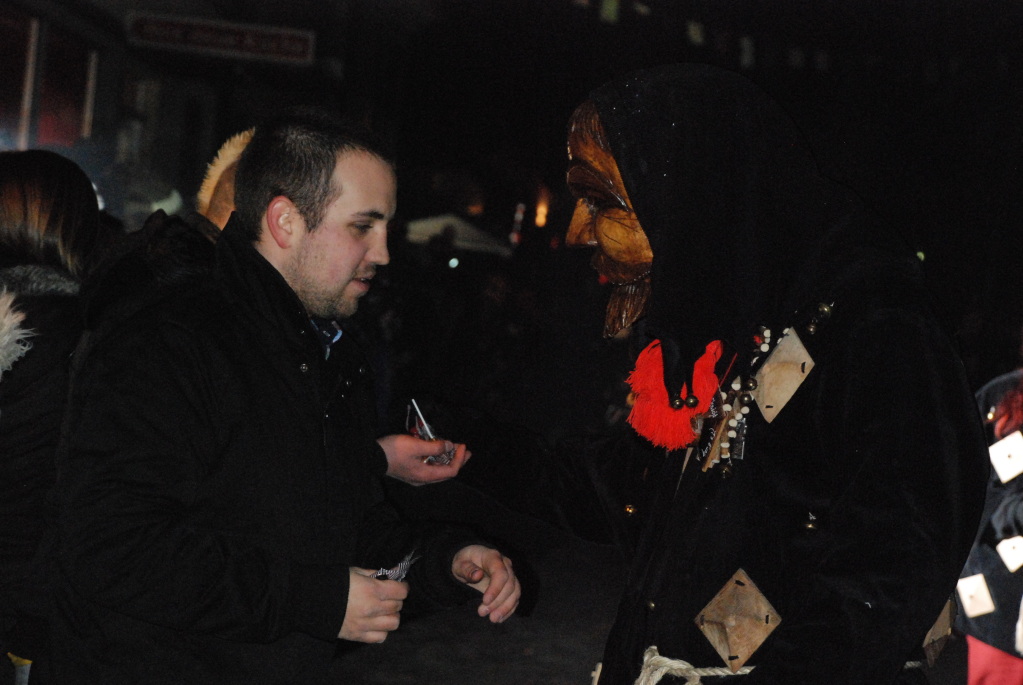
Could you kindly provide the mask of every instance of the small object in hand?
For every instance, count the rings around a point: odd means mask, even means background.
[[[411,565],[420,558],[415,549],[407,555],[394,567],[390,569],[380,568],[374,577],[381,580],[389,580],[402,581],[406,576]]]
[[[432,429],[423,416],[415,400],[411,399],[407,411],[406,428],[410,435],[425,440],[435,440],[437,439]],[[425,463],[430,464],[448,465],[452,460],[455,453],[455,448],[453,447],[440,455],[429,456],[425,459]]]

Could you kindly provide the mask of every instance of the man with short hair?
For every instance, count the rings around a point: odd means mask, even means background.
[[[403,607],[451,605],[481,591],[480,615],[500,623],[515,611],[521,590],[508,558],[454,529],[418,530],[402,522],[383,499],[380,482],[391,456],[405,461],[440,454],[452,446],[402,435],[376,439],[369,364],[336,321],[354,314],[378,267],[387,263],[386,227],[395,210],[395,178],[392,166],[369,134],[317,113],[289,113],[260,126],[240,159],[236,182],[236,212],[218,240],[214,266],[152,281],[123,295],[98,289],[91,337],[72,392],[66,447],[61,465],[55,681],[63,683],[326,683],[338,640],[381,643],[398,625]],[[107,289],[122,285],[133,266],[128,259],[106,277]]]

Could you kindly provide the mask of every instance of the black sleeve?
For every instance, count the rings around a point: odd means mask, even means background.
[[[818,370],[832,380],[822,383],[818,419],[824,446],[849,482],[830,507],[827,529],[822,531],[822,553],[808,584],[771,638],[770,660],[760,663],[749,677],[751,684],[814,683],[871,684],[893,682],[906,659],[918,658],[923,639],[951,595],[974,538],[982,506],[988,471],[980,421],[951,343],[927,315],[894,308],[865,315],[842,345],[843,351]]]
[[[301,563],[260,533],[229,532],[196,519],[192,510],[200,483],[212,472],[227,427],[216,425],[217,393],[205,360],[184,333],[176,344],[155,333],[139,333],[94,350],[82,371],[69,424],[69,445],[61,466],[60,565],[62,574],[78,594],[108,609],[148,623],[248,642],[270,642],[294,630],[326,639],[335,638],[344,619],[348,590],[347,563]]]
[[[996,487],[1002,491],[997,505],[991,515],[990,524],[997,541],[1023,535],[1023,477],[1019,476],[1005,484],[999,483]]]

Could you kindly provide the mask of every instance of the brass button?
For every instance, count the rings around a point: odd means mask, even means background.
[[[803,525],[804,529],[808,531],[814,531],[818,529],[817,518],[811,511],[808,515],[808,519]]]
[[[631,516],[635,513],[636,509],[634,505],[630,504],[626,504],[624,508],[625,513],[627,516]]]
[[[305,363],[300,363],[299,368],[300,372],[305,373],[309,372],[309,365]]]
[[[656,604],[652,600],[648,600],[646,603],[647,608],[651,611],[652,611],[656,608]]]

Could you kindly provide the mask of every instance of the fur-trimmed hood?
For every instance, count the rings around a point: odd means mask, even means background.
[[[25,316],[23,312],[19,310],[17,302],[19,297],[34,296],[59,295],[75,296],[79,291],[79,283],[65,272],[51,267],[28,264],[0,269],[0,382],[4,373],[13,367],[14,363],[24,356],[32,346],[31,340],[34,332],[23,327]]]
[[[0,290],[0,382],[5,372],[12,368],[14,363],[23,356],[32,347],[29,339],[33,333],[21,327],[25,315],[16,310],[14,303],[15,297],[14,293]]]

